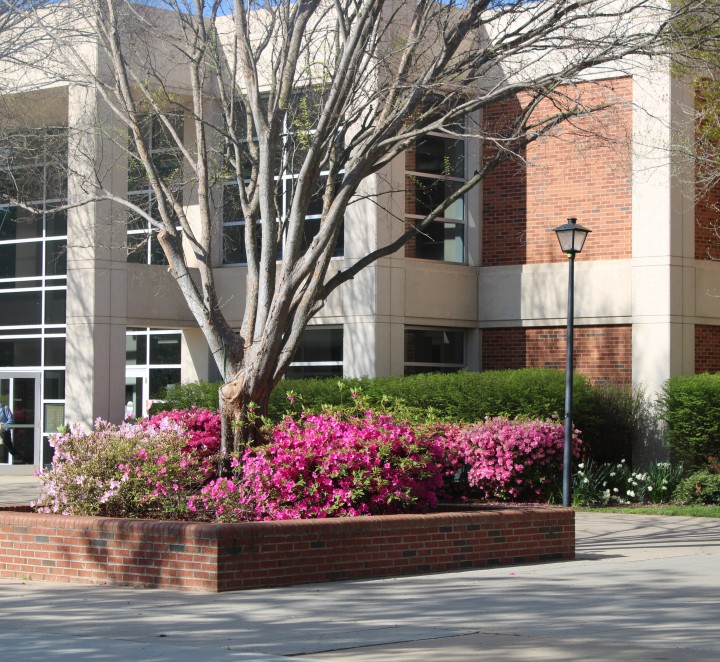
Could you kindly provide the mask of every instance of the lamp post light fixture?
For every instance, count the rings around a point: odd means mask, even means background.
[[[572,409],[573,387],[573,352],[574,330],[574,265],[575,255],[581,253],[586,237],[592,231],[577,224],[577,218],[570,217],[567,223],[554,229],[562,250],[567,254],[569,261],[568,297],[567,314],[566,372],[565,391],[565,405],[563,471],[563,507],[570,507],[572,503]]]

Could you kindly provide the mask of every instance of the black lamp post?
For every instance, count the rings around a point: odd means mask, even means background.
[[[577,219],[571,216],[567,223],[554,229],[557,236],[562,250],[567,254],[569,261],[568,299],[567,316],[566,371],[565,394],[565,416],[563,470],[563,507],[570,507],[572,503],[572,409],[573,387],[573,349],[574,327],[574,263],[575,255],[581,252],[586,238],[591,231],[577,224]]]

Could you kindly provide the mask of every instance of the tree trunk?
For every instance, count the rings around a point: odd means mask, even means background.
[[[236,453],[239,459],[246,447],[264,442],[263,421],[268,412],[270,395],[273,387],[271,378],[264,375],[254,374],[245,367],[236,379],[225,384],[220,389],[220,410],[222,425],[222,433],[221,450],[224,463],[228,461],[231,454]]]

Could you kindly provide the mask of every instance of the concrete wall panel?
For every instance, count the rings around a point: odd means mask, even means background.
[[[477,277],[475,268],[417,260],[407,260],[405,280],[405,313],[407,317],[422,318],[434,318],[441,322],[446,320],[475,322],[477,318]]]
[[[558,323],[567,318],[568,267],[566,263],[550,265],[533,265],[484,268],[480,270],[478,294],[481,325],[493,325],[500,322],[513,322],[520,324]],[[577,321],[604,320],[611,323],[625,320],[631,316],[631,292],[630,261],[599,261],[577,262],[575,269],[575,313]]]

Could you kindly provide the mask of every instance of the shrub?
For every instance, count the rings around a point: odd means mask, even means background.
[[[673,495],[673,500],[686,504],[702,504],[707,505],[720,504],[720,475],[709,471],[703,470],[692,474],[681,481]]]
[[[280,383],[272,395],[270,413],[274,420],[284,415],[288,407],[286,392],[292,390],[307,407],[317,412],[326,404],[337,405],[348,402],[351,391],[360,391],[374,409],[386,401],[399,401],[410,407],[436,412],[445,421],[473,423],[494,416],[533,418],[544,418],[563,413],[565,380],[563,371],[547,369],[523,369],[482,372],[461,372],[449,374],[428,373],[404,377],[369,378],[341,380],[345,388],[337,389],[338,379],[287,380]],[[591,403],[588,380],[580,375],[575,375],[575,406],[580,413]]]
[[[373,409],[382,408],[392,414],[397,407],[405,409],[401,414],[414,422],[422,422],[427,417],[453,423],[475,423],[489,417],[504,416],[508,418],[546,419],[564,414],[565,376],[563,371],[540,368],[445,374],[423,374],[411,376],[339,381],[345,388],[338,389],[338,379],[289,380],[281,382],[272,394],[270,406],[270,419],[277,420],[287,413],[294,414],[304,409],[317,412],[327,405],[340,405],[348,402],[351,392],[359,391]],[[584,452],[602,462],[615,462],[631,457],[633,437],[647,416],[647,405],[644,396],[624,385],[593,385],[582,375],[576,374],[574,378],[574,424],[583,432]],[[289,390],[295,394],[295,403],[289,405],[286,394]]]
[[[182,451],[186,453],[192,453],[208,478],[213,477],[217,467],[216,458],[220,450],[221,436],[221,421],[218,412],[193,407],[187,410],[177,410],[161,412],[141,422],[144,427],[160,426],[165,421],[173,421],[182,426],[187,433],[188,440]]]
[[[675,377],[666,382],[659,400],[660,414],[667,426],[666,434],[671,460],[677,464],[683,464],[687,469],[701,468],[706,465],[710,456],[720,455],[720,374],[705,374]]]
[[[194,408],[217,411],[219,406],[219,394],[220,382],[206,382],[205,381],[168,385],[163,402],[156,402],[151,409],[152,413],[174,410],[190,410]]]
[[[467,478],[470,486],[486,498],[533,501],[546,499],[553,483],[553,478],[559,475],[562,467],[564,443],[564,426],[555,421],[510,420],[503,417],[496,417],[475,425],[458,429],[454,440],[457,445],[461,460],[467,465]],[[575,430],[573,437],[573,453],[576,458],[580,455],[581,442]]]
[[[425,422],[428,418],[455,423],[475,423],[489,417],[545,419],[564,414],[564,371],[541,368],[527,369],[445,374],[423,374],[404,377],[349,379],[327,378],[323,379],[283,380],[271,394],[268,413],[270,420],[278,422],[288,415],[295,416],[305,411],[319,414],[328,406],[342,406],[351,402],[351,393],[360,392],[369,406],[415,423]],[[631,458],[633,436],[645,413],[645,399],[625,386],[607,385],[593,386],[583,375],[574,375],[574,424],[582,430],[586,451],[600,462],[618,462],[623,458]],[[193,406],[217,410],[218,384],[180,384],[170,388],[166,402],[155,406],[166,409],[188,409]],[[288,400],[288,392],[293,393],[293,401]]]
[[[373,407],[379,407],[383,401],[399,401],[413,408],[436,411],[444,420],[458,422],[476,422],[488,417],[503,415],[510,417],[543,418],[563,413],[565,376],[563,371],[541,368],[444,374],[431,373],[402,377],[347,379],[330,378],[322,379],[283,380],[271,394],[269,413],[271,420],[280,421],[288,413],[298,413],[301,409],[300,404],[317,414],[326,405],[348,404],[352,390],[362,392]],[[217,410],[219,383],[197,382],[169,386],[165,402],[155,405],[160,410],[202,408]],[[579,421],[589,414],[598,420],[592,395],[592,387],[584,376],[576,374],[574,383],[575,399],[574,408]],[[289,403],[286,395],[289,390],[299,396],[296,405]],[[345,388],[338,388],[339,382]]]
[[[587,396],[589,401],[581,411],[579,418],[575,417],[578,425],[583,431],[583,437],[586,444],[585,452],[597,463],[618,463],[624,459],[632,465],[633,438],[641,438],[644,427],[652,424],[652,415],[648,401],[643,391],[638,389],[633,389],[628,385],[603,383],[592,386]]]
[[[341,418],[330,414],[304,414],[296,421],[288,418],[273,429],[272,441],[264,447],[246,449],[233,480],[221,479],[206,486],[200,499],[193,500],[192,507],[201,508],[220,520],[250,519],[265,520],[367,515],[427,510],[435,505],[445,477],[455,472],[454,460],[439,429],[416,431],[388,416],[368,412],[365,416]]]
[[[207,479],[207,464],[214,461],[210,455],[197,453],[190,445],[190,436],[183,425],[169,418],[163,418],[155,423],[113,425],[99,420],[91,432],[87,433],[75,425],[66,433],[52,436],[50,442],[55,451],[51,467],[38,473],[41,485],[39,499],[33,504],[39,512],[81,515],[180,519],[193,516],[187,505],[188,495],[198,492]]]

